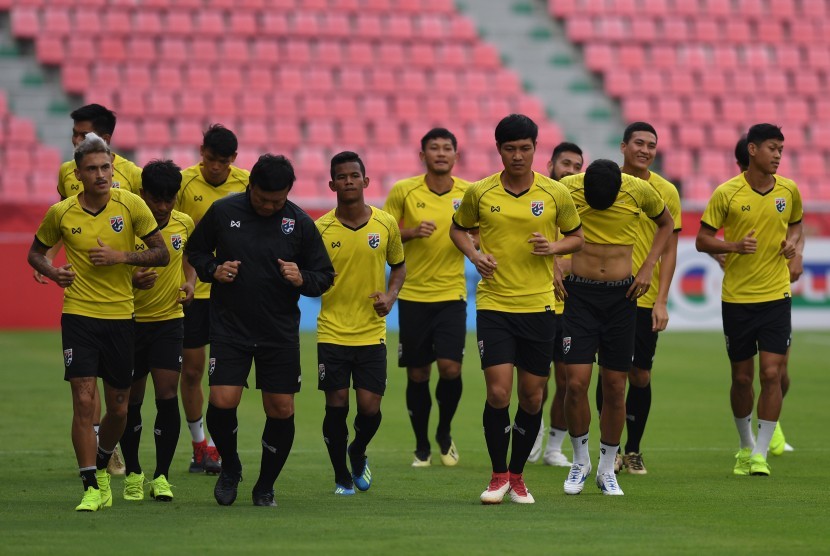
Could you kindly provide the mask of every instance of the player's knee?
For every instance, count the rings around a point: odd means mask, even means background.
[[[445,380],[453,380],[457,378],[461,375],[461,364],[455,361],[443,360],[438,360],[438,369],[440,377]]]
[[[769,366],[763,367],[759,370],[759,378],[762,385],[768,385],[779,384],[780,386],[781,380],[781,375],[780,370],[778,366]]]
[[[407,373],[409,380],[419,383],[430,381],[431,369],[430,365],[425,367],[413,367],[407,368]]]
[[[511,390],[501,385],[488,385],[487,390],[487,401],[493,408],[501,408],[506,407],[510,404]]]
[[[200,384],[201,387],[201,380],[204,373],[203,366],[195,365],[183,365],[181,373],[181,380],[184,385]]]
[[[628,379],[631,385],[635,387],[641,388],[645,388],[650,382],[650,372],[647,370],[637,368],[633,368],[628,375]]]

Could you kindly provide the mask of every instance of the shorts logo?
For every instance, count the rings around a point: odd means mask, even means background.
[[[216,364],[216,358],[210,358],[209,361],[208,373],[210,377],[214,373]]]
[[[283,233],[287,235],[293,233],[295,226],[295,220],[288,218],[282,218],[282,222],[281,227]]]
[[[478,340],[478,346],[479,350],[480,358],[483,358],[484,356],[484,343],[481,339],[479,342]]]
[[[124,227],[124,221],[122,215],[117,215],[119,216],[114,216],[110,218],[110,225],[113,230],[118,233],[122,231]]]
[[[776,198],[775,201],[775,206],[779,213],[783,213],[783,212],[786,208],[786,199],[784,198]]]
[[[325,378],[326,374],[325,365],[323,364],[319,364],[318,367],[318,378],[320,382],[323,382]]]
[[[729,351],[729,347],[730,343],[729,341],[729,337],[725,335],[724,338],[725,338],[726,350]]]
[[[563,337],[562,341],[562,345],[563,353],[566,354],[570,351],[571,345],[571,338],[570,336],[568,337]]]
[[[398,346],[398,357],[399,359],[402,358],[403,352],[403,347],[402,343],[399,343]]]
[[[175,234],[171,236],[171,244],[173,248],[177,251],[181,250],[183,243],[182,237],[181,234]]]
[[[462,200],[463,199],[452,199],[452,203],[454,211],[457,211],[461,204]]]
[[[73,349],[69,348],[71,349],[65,349],[64,352],[64,357],[65,365],[66,367],[70,366],[73,360]]]
[[[541,215],[544,211],[544,201],[531,201],[531,211],[533,215],[537,217]]]
[[[369,233],[368,236],[368,243],[371,248],[373,249],[377,249],[380,244],[380,234],[378,233]]]

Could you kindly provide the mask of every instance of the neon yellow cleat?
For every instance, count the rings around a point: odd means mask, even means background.
[[[93,512],[98,510],[102,507],[100,490],[90,486],[87,489],[80,504],[75,509],[76,511],[89,512]]]
[[[443,449],[441,451],[441,461],[444,466],[454,466],[458,464],[459,458],[459,454],[454,441],[451,441],[449,447],[445,453]]]
[[[173,500],[173,494],[171,488],[172,487],[164,475],[160,475],[151,481],[150,482],[150,496],[156,500],[168,502]]]
[[[770,476],[770,467],[765,458],[760,454],[756,454],[751,456],[750,461],[750,474],[754,476]]]
[[[96,477],[100,492],[100,496],[101,508],[106,507],[112,507],[112,497],[110,481],[110,475],[106,469],[100,469],[96,471]]]
[[[125,500],[132,501],[140,501],[144,499],[144,488],[145,476],[144,474],[130,473],[125,479],[123,496]]]
[[[784,453],[786,445],[785,437],[779,421],[776,424],[769,446],[769,452],[775,456],[779,456]]]
[[[736,461],[733,471],[733,475],[744,476],[748,476],[750,473],[750,464],[751,448],[741,448],[737,454],[735,455]]]

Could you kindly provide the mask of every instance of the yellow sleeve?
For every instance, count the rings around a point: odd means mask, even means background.
[[[799,189],[794,184],[793,193],[793,208],[791,212],[790,218],[788,223],[791,225],[800,222],[803,218],[803,210],[802,201]]]
[[[387,263],[390,265],[398,265],[404,262],[404,253],[400,230],[396,220],[389,228],[390,235],[387,244]]]
[[[713,194],[708,203],[701,218],[701,223],[715,230],[722,228],[727,214],[728,204],[723,190],[719,187]]]
[[[143,200],[135,194],[131,199],[131,204],[130,209],[133,222],[133,227],[135,235],[143,239],[158,229],[158,225],[149,208]]]
[[[639,187],[641,194],[641,208],[649,218],[657,218],[666,209],[666,205],[663,199],[660,195],[651,185],[646,182],[638,182]]]
[[[404,199],[402,182],[397,182],[391,190],[387,198],[383,207],[383,210],[388,213],[399,223],[403,219],[404,205]]]
[[[682,214],[680,197],[676,187],[672,186],[666,188],[667,192],[666,193],[665,204],[669,211],[674,221],[674,231],[680,231],[682,228],[681,219],[682,221]]]
[[[557,199],[558,209],[557,219],[556,223],[558,228],[565,234],[572,232],[581,226],[581,220],[572,198],[564,186],[559,190],[557,190],[559,194]]]
[[[479,222],[479,201],[476,187],[469,187],[465,192],[461,203],[453,217],[453,222],[458,226],[465,229],[471,229],[477,227]]]
[[[40,225],[36,233],[36,237],[39,242],[47,247],[51,247],[58,243],[61,238],[61,233],[57,216],[57,203],[49,208]]]

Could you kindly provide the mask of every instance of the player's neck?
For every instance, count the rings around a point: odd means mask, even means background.
[[[521,193],[529,189],[534,184],[535,176],[532,171],[526,174],[512,176],[506,171],[501,172],[501,182],[504,188],[508,191],[517,194]]]
[[[442,194],[451,190],[454,184],[454,181],[452,175],[448,173],[442,174],[436,174],[427,172],[425,179],[426,184],[430,190],[438,194]]]
[[[750,167],[744,174],[746,181],[752,188],[754,190],[760,193],[766,193],[774,187],[775,183],[775,179],[774,175],[763,172],[750,166]]]
[[[340,203],[339,202],[335,210],[335,217],[343,224],[352,228],[356,228],[366,223],[372,215],[372,210],[362,199],[358,202]]]
[[[651,173],[649,169],[642,169],[633,167],[628,165],[624,163],[621,169],[622,172],[629,175],[648,181],[650,177]]]
[[[111,197],[109,189],[106,193],[100,194],[91,193],[85,190],[78,195],[78,199],[83,209],[93,213],[96,213],[106,206]]]

